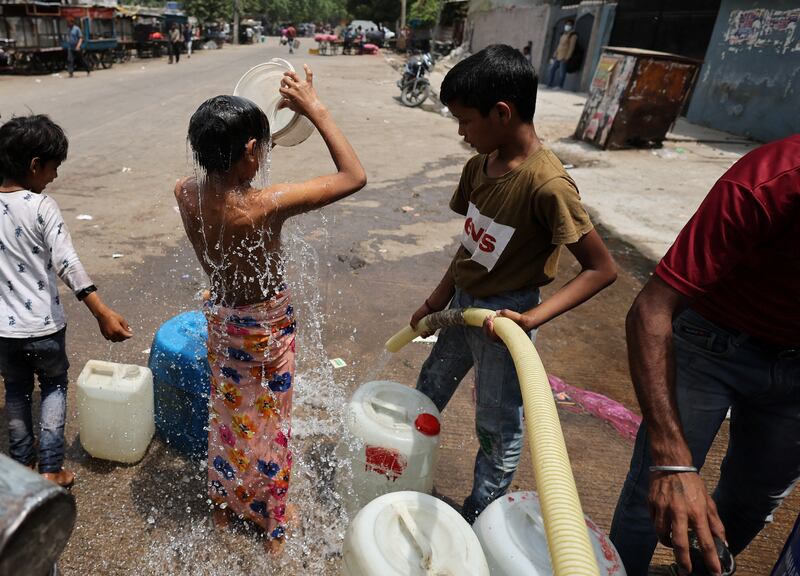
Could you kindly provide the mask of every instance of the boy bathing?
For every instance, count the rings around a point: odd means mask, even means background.
[[[288,71],[282,81],[283,106],[306,116],[320,131],[338,172],[299,183],[282,183],[258,190],[250,186],[270,142],[270,129],[266,116],[254,103],[242,98],[222,95],[204,102],[190,120],[189,140],[197,162],[207,175],[202,179],[186,178],[176,183],[175,194],[187,235],[210,281],[210,301],[206,312],[209,330],[208,355],[212,373],[208,466],[210,497],[216,505],[215,516],[224,525],[227,512],[249,519],[264,529],[266,550],[278,553],[284,541],[287,519],[286,502],[293,457],[289,447],[292,392],[295,367],[294,312],[284,276],[284,256],[281,245],[281,228],[288,217],[328,205],[363,188],[367,179],[358,157],[314,91],[311,69],[305,66],[306,80]]]
[[[10,453],[12,459],[32,468],[38,467],[43,476],[65,487],[72,486],[75,474],[63,468],[65,444],[64,433],[69,364],[65,350],[66,320],[56,281],[57,275],[89,309],[97,320],[102,334],[106,339],[116,342],[129,338],[132,334],[126,321],[117,313],[103,304],[92,281],[79,260],[57,203],[42,191],[57,177],[57,169],[67,156],[68,141],[61,128],[43,114],[13,118],[0,127],[0,173],[3,177],[0,187],[0,281],[0,369],[5,383]],[[38,376],[41,393],[41,410],[38,455],[35,445],[31,411],[34,375]]]
[[[616,266],[582,205],[576,186],[556,156],[537,138],[533,120],[538,81],[534,69],[523,55],[508,45],[493,45],[458,63],[445,77],[440,96],[459,123],[459,134],[478,152],[465,166],[449,207],[466,218],[461,245],[440,283],[410,319],[412,328],[426,315],[447,308],[485,307],[518,323],[534,340],[537,328],[595,295],[616,280]],[[491,319],[480,329],[468,327],[444,328],[419,375],[417,386],[442,411],[471,367],[475,367],[476,401],[476,431],[480,446],[475,462],[473,491],[464,503],[462,513],[471,523],[489,503],[506,492],[519,462],[523,431],[522,398],[514,364],[506,347],[495,338]],[[538,289],[555,279],[561,245],[565,245],[581,264],[581,272],[542,303]]]

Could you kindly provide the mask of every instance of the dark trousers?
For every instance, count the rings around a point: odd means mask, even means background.
[[[179,41],[174,43],[170,43],[169,58],[169,62],[172,63],[174,57],[175,64],[179,62],[181,49]]]
[[[83,51],[79,50],[68,49],[67,58],[67,64],[69,75],[72,76],[74,69],[78,66],[82,67],[87,72],[87,76],[91,72],[91,68],[84,56]]]
[[[703,466],[707,453],[730,407],[731,411],[729,442],[713,497],[725,529],[730,550],[735,554],[741,552],[772,517],[773,512],[790,492],[800,476],[800,350],[778,350],[762,344],[747,335],[727,330],[688,308],[673,323],[673,341],[676,367],[675,382],[677,402],[684,433],[693,457],[693,465],[699,469]],[[612,524],[610,536],[622,559],[629,576],[645,576],[658,540],[647,504],[651,460],[646,426],[642,425],[639,431],[628,475],[620,496]]]

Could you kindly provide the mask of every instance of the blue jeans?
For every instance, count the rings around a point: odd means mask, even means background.
[[[476,432],[480,447],[475,460],[473,489],[463,506],[462,514],[471,523],[488,504],[505,493],[509,486],[519,463],[523,441],[523,412],[520,388],[512,358],[503,342],[493,342],[485,337],[481,328],[454,326],[442,330],[432,351],[422,368],[417,383],[417,389],[429,396],[440,411],[444,409],[467,372],[475,365],[476,402]],[[474,298],[457,288],[449,308],[478,307],[492,310],[507,309],[522,312],[536,306],[540,301],[538,289],[510,292],[484,298]],[[534,341],[536,331],[528,333]]]
[[[58,332],[47,336],[27,339],[0,338],[0,370],[5,382],[5,399],[9,430],[9,448],[11,458],[24,465],[33,465],[36,461],[36,454],[31,409],[35,373],[38,377],[41,393],[39,449],[39,472],[59,472],[63,466],[65,446],[64,429],[66,414],[67,372],[69,365],[65,350],[65,328]]]
[[[693,457],[693,465],[700,469],[730,406],[731,412],[729,445],[721,467],[720,480],[712,496],[717,506],[732,554],[740,553],[771,518],[772,513],[790,492],[800,476],[800,350],[783,350],[760,343],[746,334],[722,328],[690,309],[678,316],[673,325],[677,402],[684,433]],[[646,427],[642,425],[638,433],[630,468],[616,508],[610,536],[620,554],[629,576],[645,576],[657,541],[647,502],[651,460]]]
[[[566,61],[562,60],[554,60],[550,68],[548,86],[552,87],[556,86],[562,88],[565,82],[566,70]]]

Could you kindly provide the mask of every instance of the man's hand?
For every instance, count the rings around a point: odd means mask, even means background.
[[[417,329],[417,325],[421,319],[430,314],[434,311],[428,306],[427,301],[421,305],[413,314],[410,321],[410,326],[415,330]]]
[[[494,330],[494,319],[497,317],[504,317],[513,321],[521,327],[526,333],[537,327],[536,323],[535,314],[533,310],[526,311],[525,313],[519,313],[512,310],[504,309],[498,311],[493,315],[488,316],[484,321],[483,326],[484,334],[491,340],[496,341],[500,340]]]
[[[708,494],[705,484],[697,473],[673,473],[651,472],[648,500],[651,513],[660,542],[666,546],[672,547],[676,560],[682,569],[688,573],[692,571],[690,556],[688,530],[694,530],[698,537],[706,565],[712,574],[721,574],[721,568],[716,551],[714,535],[725,541],[724,527],[718,515],[715,504]]]

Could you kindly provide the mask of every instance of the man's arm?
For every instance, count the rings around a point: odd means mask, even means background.
[[[688,303],[687,299],[657,276],[653,276],[637,297],[626,318],[626,335],[631,376],[647,428],[653,464],[661,466],[692,466],[692,456],[684,436],[678,411],[675,389],[675,360],[673,348],[672,320]],[[724,528],[703,481],[697,473],[676,473],[654,472],[650,474],[649,505],[659,539],[664,544],[673,548],[676,559],[685,570],[692,571],[689,553],[688,530],[693,529],[697,534],[708,567],[715,573],[721,572],[713,539],[714,535],[724,540]]]

